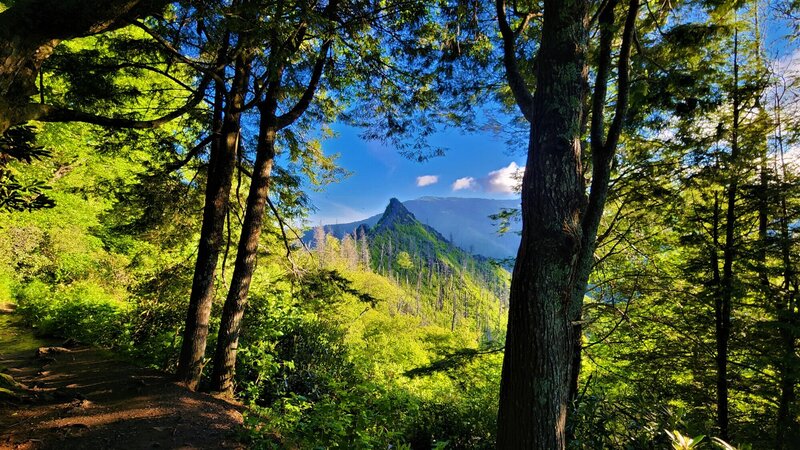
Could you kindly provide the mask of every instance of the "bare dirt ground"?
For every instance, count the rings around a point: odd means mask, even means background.
[[[0,313],[0,373],[9,375],[22,386],[16,391],[22,398],[18,399],[0,398],[0,449],[93,449],[245,449],[239,440],[242,433],[241,406],[208,395],[192,392],[173,382],[168,374],[138,367],[121,361],[107,351],[87,346],[75,346],[52,349],[64,343],[39,340],[28,330],[16,325],[12,315]],[[42,346],[51,348],[38,351]]]

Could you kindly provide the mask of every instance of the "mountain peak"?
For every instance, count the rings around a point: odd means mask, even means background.
[[[388,202],[388,217],[407,218],[406,210],[425,228],[431,228],[462,249],[475,254],[502,259],[515,257],[519,245],[519,234],[512,232],[498,237],[497,230],[488,216],[498,213],[502,208],[519,208],[519,199],[479,199],[455,197],[438,197],[429,196],[400,203],[396,198]],[[347,234],[369,235],[384,215],[384,210],[379,213],[361,221],[332,225],[324,225],[326,232],[340,239]],[[314,230],[308,230],[302,239],[308,243],[313,243]],[[519,223],[512,224],[512,231],[519,231]],[[393,228],[390,222],[381,231]],[[403,224],[409,224],[409,220],[404,220]]]
[[[386,228],[398,224],[412,224],[417,222],[417,220],[413,214],[396,198],[391,198],[382,216],[376,226],[378,228]]]
[[[393,197],[389,201],[389,203],[387,207],[387,211],[390,208],[401,208],[405,209],[405,208],[402,203],[398,199]]]

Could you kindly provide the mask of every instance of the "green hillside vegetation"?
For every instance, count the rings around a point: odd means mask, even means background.
[[[453,331],[460,322],[488,336],[501,336],[501,323],[508,293],[509,273],[486,258],[471,256],[449,242],[437,231],[421,223],[397,199],[392,199],[379,222],[360,239],[350,238],[355,242],[367,242],[372,269],[396,281],[413,295],[415,303],[404,306],[404,311],[427,318],[435,323],[448,324]]]
[[[449,448],[491,447],[501,354],[495,350],[504,334],[500,292],[507,288],[508,273],[485,261],[472,258],[417,222],[394,227],[378,235],[369,234],[371,266],[347,254],[349,244],[328,236],[324,251],[295,249],[289,261],[276,223],[262,236],[264,244],[241,339],[236,387],[250,407],[248,419],[256,447],[296,445],[302,448],[337,445],[346,448],[373,448],[412,442],[449,443]],[[183,323],[192,242],[199,224],[189,216],[160,212],[158,201],[187,212],[199,207],[199,185],[186,183],[194,175],[191,169],[158,178],[161,187],[141,183],[155,156],[134,150],[97,151],[97,147],[114,141],[97,141],[89,126],[45,125],[37,132],[38,143],[52,147],[52,157],[25,166],[25,173],[47,181],[55,207],[30,211],[4,211],[0,237],[3,300],[14,301],[25,322],[44,335],[71,338],[108,347],[157,368],[174,371]],[[374,247],[392,241],[397,253],[385,275],[378,272],[379,251]],[[472,353],[460,363],[442,370],[414,373],[472,348]],[[182,191],[177,204],[168,196],[153,197],[156,191]],[[435,257],[440,273],[432,272],[422,257]],[[435,253],[424,254],[411,249],[435,249]],[[230,256],[225,275],[230,276]]]

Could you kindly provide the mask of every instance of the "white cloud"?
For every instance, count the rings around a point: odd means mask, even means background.
[[[787,82],[790,83],[800,77],[800,49],[798,49],[784,56],[783,57],[773,61],[773,69],[778,76],[786,78]]]
[[[518,193],[525,167],[521,167],[512,161],[508,166],[489,172],[488,176],[480,181],[485,191],[493,193]]]
[[[416,184],[418,187],[422,187],[430,185],[435,184],[438,182],[439,178],[437,175],[424,175],[416,178]]]
[[[478,184],[475,178],[471,177],[464,177],[456,180],[452,185],[452,190],[455,191],[467,189],[474,189],[478,187]]]

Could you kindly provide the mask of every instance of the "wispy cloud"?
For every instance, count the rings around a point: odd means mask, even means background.
[[[525,168],[518,165],[513,161],[507,166],[490,172],[486,178],[481,180],[485,191],[493,193],[514,193],[519,192],[523,173]]]
[[[455,191],[470,189],[474,190],[479,186],[475,178],[471,177],[464,177],[456,180],[452,185],[452,190]]]
[[[519,193],[522,178],[525,168],[512,161],[508,166],[489,172],[485,177],[478,178],[470,177],[465,177],[457,179],[452,185],[452,191],[467,190],[478,190],[489,193],[510,194],[515,194]]]
[[[435,184],[439,181],[439,177],[436,175],[424,175],[416,178],[416,184],[418,187],[422,187]]]

